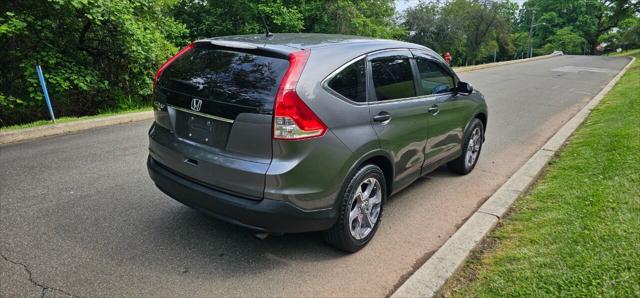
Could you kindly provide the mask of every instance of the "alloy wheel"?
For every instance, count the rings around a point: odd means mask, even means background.
[[[351,201],[351,209],[349,215],[349,226],[351,234],[355,239],[360,240],[368,236],[374,228],[379,218],[380,214],[382,199],[382,189],[377,178],[367,178],[359,185]]]
[[[473,167],[478,157],[480,151],[482,140],[481,131],[479,127],[475,127],[468,142],[465,159],[467,167]]]

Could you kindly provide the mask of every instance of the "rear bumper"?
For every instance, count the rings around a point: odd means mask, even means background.
[[[256,230],[274,233],[293,233],[325,230],[331,227],[336,219],[336,213],[334,209],[311,210],[302,210],[287,202],[268,199],[257,201],[243,198],[239,196],[215,190],[185,178],[172,172],[149,156],[147,163],[149,174],[159,189],[174,199],[186,205],[224,221]]]

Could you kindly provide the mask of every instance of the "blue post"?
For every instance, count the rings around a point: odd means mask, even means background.
[[[56,122],[54,114],[50,100],[45,81],[42,70],[40,65],[36,65],[36,69],[39,79],[44,95],[48,109],[51,118],[54,123]]]

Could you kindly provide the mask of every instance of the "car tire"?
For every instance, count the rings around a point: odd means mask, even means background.
[[[384,175],[381,169],[377,166],[373,164],[368,164],[363,166],[348,180],[339,197],[339,211],[338,218],[333,227],[324,232],[325,241],[334,247],[347,252],[355,252],[361,249],[372,239],[376,232],[380,223],[383,213],[383,206],[386,199],[386,183]],[[369,192],[369,186],[372,188]],[[370,224],[372,220],[374,224]]]
[[[467,130],[465,133],[465,137],[462,150],[462,154],[456,159],[447,164],[450,171],[460,174],[465,175],[471,172],[476,166],[482,147],[484,140],[484,125],[478,118],[474,118],[469,125]]]

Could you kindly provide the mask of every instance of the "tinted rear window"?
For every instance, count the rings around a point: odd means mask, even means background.
[[[334,91],[351,100],[357,102],[366,102],[366,87],[365,64],[364,58],[351,64],[337,74],[328,82],[328,86]]]
[[[235,105],[254,108],[261,113],[271,113],[276,94],[282,78],[289,65],[288,60],[246,53],[222,50],[210,48],[195,48],[177,59],[165,70],[159,81],[160,86],[222,104]]]

